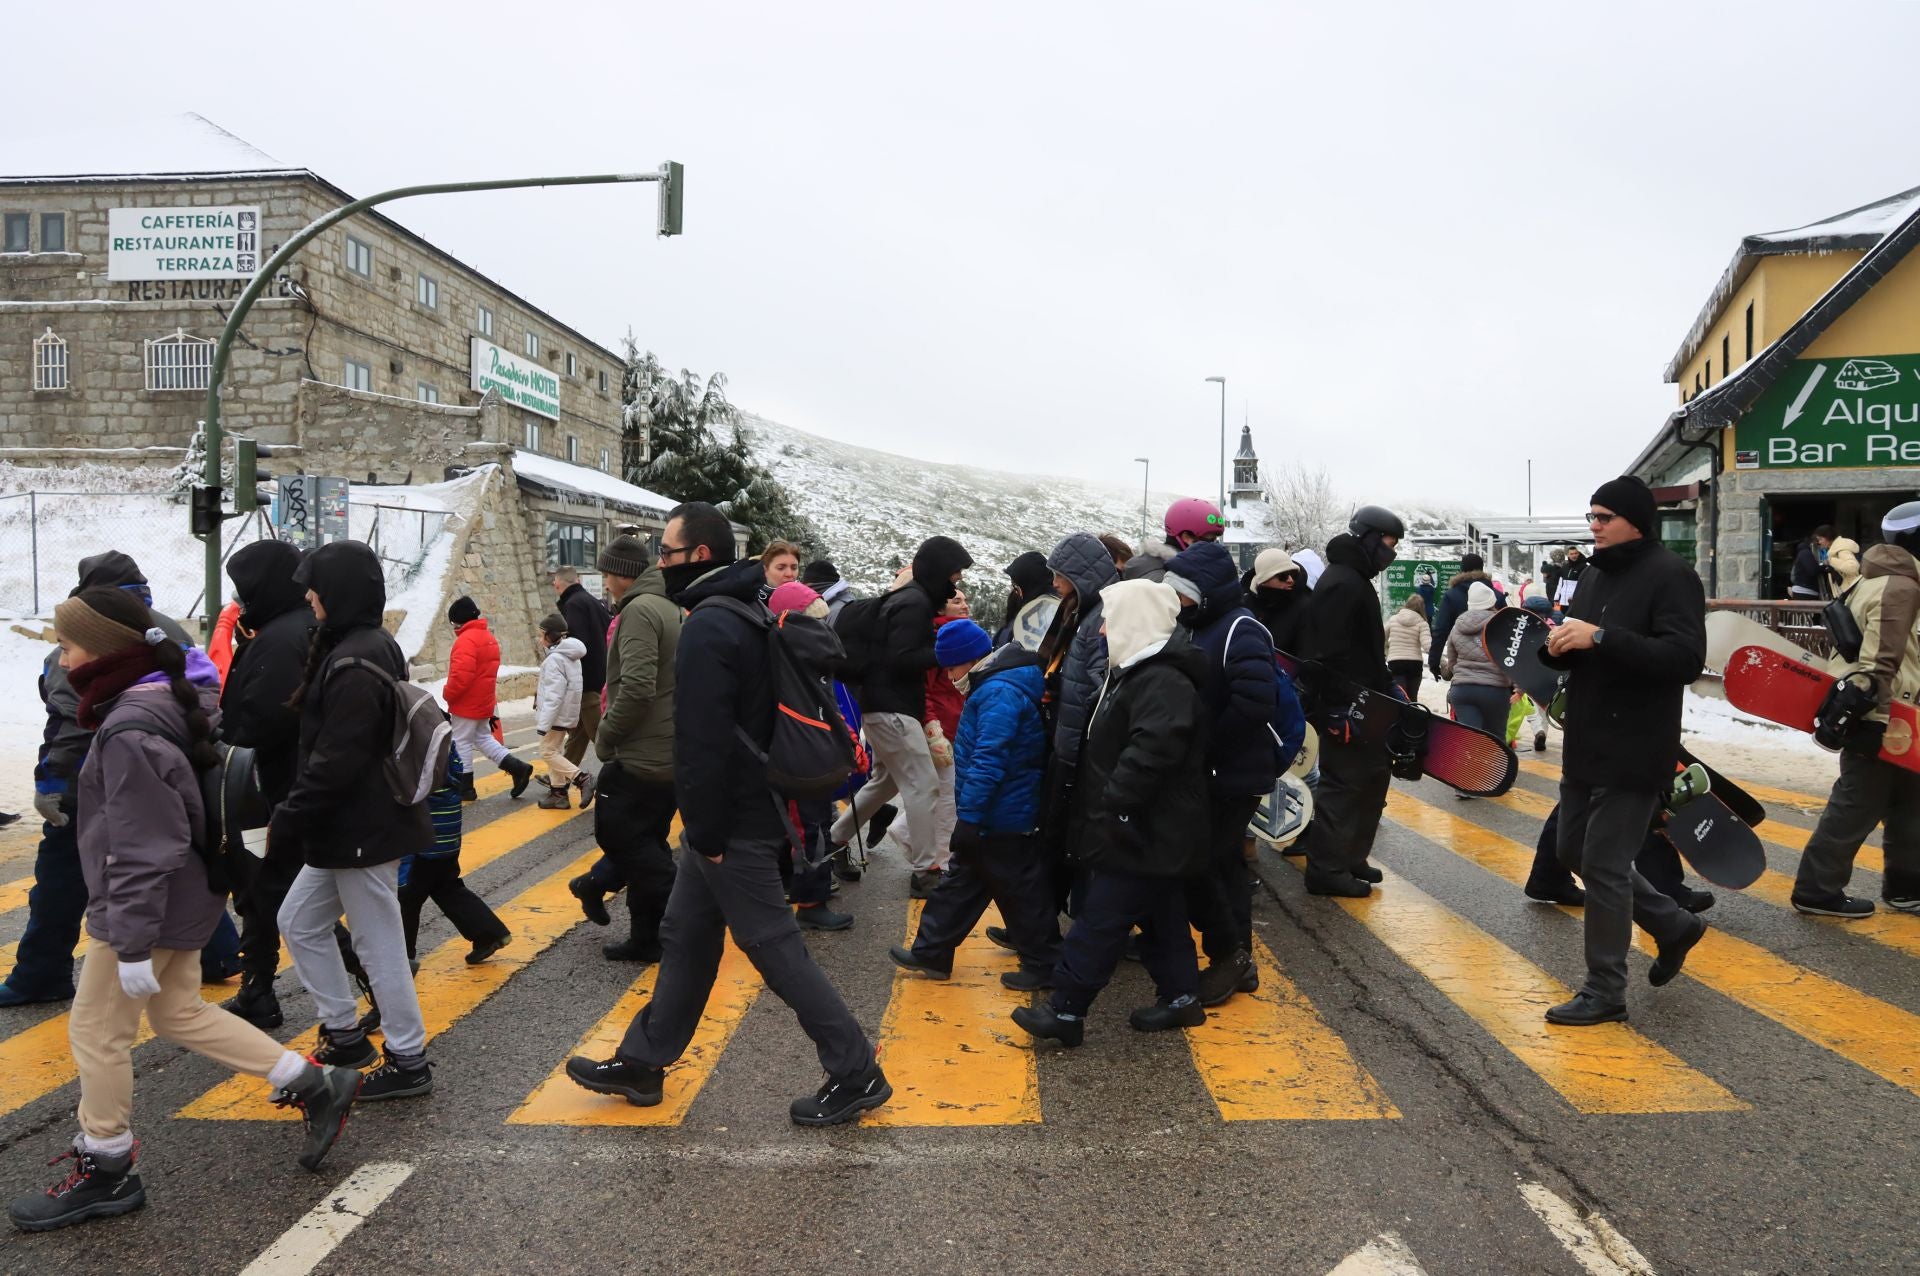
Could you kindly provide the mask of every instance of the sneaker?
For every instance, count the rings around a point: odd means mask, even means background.
[[[1250,955],[1243,950],[1238,950],[1225,960],[1211,963],[1200,975],[1198,990],[1199,1005],[1209,1008],[1223,1004],[1239,991],[1252,991],[1258,987],[1258,974]],[[1250,977],[1253,986],[1246,986]]]
[[[580,903],[584,916],[598,926],[610,926],[611,916],[606,906],[604,894],[592,881],[588,875],[582,875],[569,880],[568,890]]]
[[[537,809],[548,810],[570,810],[571,806],[569,785],[555,785],[550,781],[546,782],[547,791],[536,805]]]
[[[916,957],[910,949],[899,945],[889,947],[889,955],[897,967],[907,971],[922,974],[936,981],[947,981],[951,976],[951,969],[940,967]]]
[[[1565,1026],[1591,1026],[1611,1022],[1624,1022],[1628,1018],[1625,1005],[1609,1005],[1583,990],[1568,1001],[1547,1009],[1544,1016],[1548,1023]]]
[[[809,1126],[822,1126],[838,1124],[856,1119],[860,1113],[881,1106],[891,1098],[893,1092],[876,1058],[860,1072],[843,1078],[829,1078],[813,1096],[795,1099],[789,1108],[793,1123]]]
[[[361,1016],[356,1025],[357,1030],[362,1034],[370,1034],[380,1030],[382,1019],[380,1009],[376,1003],[371,1005],[369,1010]]]
[[[1701,919],[1691,934],[1677,941],[1672,945],[1659,945],[1656,958],[1649,971],[1649,982],[1652,986],[1661,987],[1672,981],[1680,972],[1688,954],[1707,932],[1710,925]]]
[[[513,781],[509,796],[516,799],[522,796],[531,782],[534,770],[532,764],[511,754],[500,762],[500,769],[512,777]]]
[[[583,770],[577,773],[572,783],[579,791],[579,809],[583,811],[589,808],[597,794],[595,777]]]
[[[1833,917],[1849,920],[1858,920],[1872,915],[1876,910],[1874,903],[1870,900],[1856,898],[1842,894],[1829,897],[1802,896],[1796,893],[1790,896],[1790,903],[1795,910],[1804,914]]]
[[[323,1026],[319,1030],[320,1044],[311,1057],[315,1063],[323,1066],[362,1069],[372,1066],[380,1060],[380,1054],[359,1028],[338,1033]]]
[[[1018,970],[1003,973],[1000,977],[1000,981],[1004,987],[1014,991],[1027,992],[1053,989],[1053,968],[1043,968],[1023,964]]]
[[[838,931],[850,928],[854,925],[853,915],[837,912],[822,904],[797,906],[795,910],[796,921],[802,929],[826,931]]]
[[[409,1065],[402,1065],[389,1050],[381,1066],[366,1075],[358,1095],[358,1101],[376,1101],[420,1097],[429,1094],[433,1087],[431,1065],[422,1058]]]
[[[938,868],[914,871],[910,877],[910,897],[923,900],[929,898],[944,876]]]
[[[1385,878],[1382,870],[1366,862],[1363,862],[1349,870],[1352,876],[1361,881],[1371,884],[1381,884]]]
[[[663,956],[658,944],[646,945],[630,939],[623,942],[603,945],[602,951],[605,958],[610,961],[621,961],[645,964],[658,964]]]
[[[477,965],[485,962],[509,944],[512,938],[511,934],[503,934],[496,938],[475,943],[465,959],[466,964]]]
[[[1057,1013],[1048,1005],[1015,1007],[1011,1014],[1014,1023],[1035,1038],[1054,1041],[1066,1048],[1075,1048],[1083,1044],[1085,1025],[1083,1019],[1077,1016],[1067,1016]]]
[[[578,1085],[592,1092],[623,1097],[632,1105],[645,1107],[658,1105],[662,1101],[664,1069],[643,1067],[614,1057],[601,1062],[575,1055],[565,1065],[566,1075]]]
[[[1533,743],[1533,751],[1537,753],[1546,751],[1547,745],[1547,733],[1543,730],[1535,732]]]
[[[1205,1010],[1195,996],[1187,994],[1170,1003],[1158,999],[1153,1005],[1135,1009],[1129,1016],[1129,1024],[1135,1030],[1141,1032],[1154,1032],[1198,1026],[1204,1023],[1207,1017]]]
[[[870,847],[878,845],[885,837],[889,828],[899,813],[896,807],[890,804],[882,804],[870,819],[867,832],[866,845]]]
[[[1018,948],[1014,942],[1008,929],[1003,926],[989,926],[984,929],[984,934],[988,941],[996,946],[1009,952],[1018,953]]]
[[[1327,872],[1309,868],[1305,875],[1305,886],[1310,895],[1352,898],[1366,898],[1372,893],[1372,886],[1347,872]]]
[[[1883,901],[1889,908],[1906,913],[1920,913],[1920,896],[1902,895],[1883,896]]]
[[[364,1075],[353,1069],[315,1066],[292,1086],[275,1094],[272,1101],[275,1106],[295,1108],[305,1125],[306,1139],[298,1161],[303,1168],[317,1171],[346,1125],[352,1106],[364,1083]]]
[[[18,1198],[9,1205],[8,1216],[15,1227],[24,1231],[48,1231],[71,1226],[90,1219],[123,1215],[139,1209],[145,1204],[143,1183],[133,1167],[138,1154],[138,1143],[126,1153],[114,1156],[88,1151],[77,1137],[70,1151],[49,1161],[50,1165],[73,1159],[77,1164],[64,1180],[40,1192]]]
[[[249,974],[243,981],[240,991],[235,997],[223,1004],[222,1008],[261,1030],[270,1032],[284,1025],[284,1016],[275,994],[273,977]]]
[[[1586,895],[1582,888],[1571,883],[1551,886],[1536,886],[1530,882],[1523,890],[1526,898],[1534,902],[1563,905],[1573,907],[1583,907],[1586,901]]]

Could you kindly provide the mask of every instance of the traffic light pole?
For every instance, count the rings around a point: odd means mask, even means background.
[[[663,236],[679,234],[684,182],[682,165],[668,162],[656,172],[511,179],[427,184],[393,189],[359,199],[321,216],[292,237],[261,265],[236,302],[213,351],[203,423],[206,449],[205,496],[219,512],[223,437],[219,396],[232,345],[247,314],[272,280],[300,249],[331,227],[367,209],[395,200],[414,196],[534,187],[645,182],[661,182],[658,231]],[[215,601],[225,595],[220,585],[222,562],[221,521],[216,519],[205,536],[205,631],[209,638],[220,608]]]

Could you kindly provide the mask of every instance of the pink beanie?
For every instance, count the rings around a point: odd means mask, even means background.
[[[768,608],[776,616],[792,611],[803,611],[821,596],[813,589],[797,581],[789,581],[773,590],[768,602]]]

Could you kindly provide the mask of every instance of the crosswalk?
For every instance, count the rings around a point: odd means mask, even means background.
[[[1393,868],[1368,900],[1311,901],[1272,856],[1265,869],[1292,907],[1320,912],[1316,926],[1341,927],[1434,991],[1492,1058],[1534,1087],[1541,1103],[1583,1116],[1751,1112],[1756,1099],[1716,1071],[1717,1041],[1669,1021],[1570,1030],[1545,1024],[1541,1012],[1571,994],[1567,984],[1525,951],[1511,918],[1555,916],[1520,895],[1534,851],[1496,826],[1538,821],[1553,804],[1550,794],[1523,786],[1498,801],[1456,806],[1425,790],[1397,787],[1388,800]],[[892,1128],[1036,1126],[1048,1121],[1047,1079],[1059,1056],[1035,1050],[1008,1014],[1029,999],[998,982],[1016,961],[979,933],[999,919],[991,911],[959,953],[949,981],[891,972],[876,1035],[896,1096],[866,1123]],[[1185,1035],[1185,1059],[1220,1122],[1395,1121],[1406,1099],[1382,1083],[1350,1004],[1316,1001],[1268,942],[1256,944],[1260,990],[1234,999]],[[1794,944],[1776,952],[1761,941],[1777,933],[1750,918],[1781,916],[1791,884],[1790,872],[1769,871],[1745,896],[1762,908],[1738,913],[1730,904],[1689,960],[1683,978],[1891,1086],[1920,1096],[1920,1015],[1831,974]],[[592,863],[591,822],[579,813],[489,802],[473,808],[462,864],[470,875],[514,856],[513,892],[493,905],[515,935],[511,946],[486,963],[467,966],[465,941],[453,937],[424,953],[418,983],[430,1042],[471,1018],[533,965],[553,958],[560,940],[584,921],[566,883]],[[668,1073],[664,1103],[644,1109],[582,1091],[565,1078],[561,1054],[507,1085],[515,1097],[496,1118],[511,1127],[675,1127],[688,1122],[765,990],[747,955],[728,941],[702,1025],[684,1059]],[[54,1097],[74,1081],[63,1012],[14,1025],[0,1017],[0,1117]],[[651,967],[620,989],[548,999],[542,1014],[575,1020],[570,1052],[605,1058],[654,989]],[[173,1115],[192,1122],[292,1120],[253,1078],[229,1078],[188,1099]],[[1789,914],[1807,937],[1846,936],[1898,960],[1920,957],[1920,920],[1894,915],[1842,928]],[[915,933],[921,904],[868,893],[858,938],[875,946]],[[1781,820],[1768,830],[1777,864],[1798,853],[1805,827]],[[1803,817],[1818,799],[1773,789],[1768,799]],[[506,780],[492,775],[479,782],[483,797],[499,796]],[[1556,957],[1577,949],[1576,931],[1562,928]],[[1534,780],[1557,779],[1554,768],[1529,760]],[[312,1048],[312,1031],[289,1034],[293,1049]]]

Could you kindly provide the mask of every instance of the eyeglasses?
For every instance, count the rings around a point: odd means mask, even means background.
[[[698,546],[674,547],[662,545],[657,556],[659,561],[664,564],[674,555],[691,555]]]
[[[1588,517],[1590,525],[1601,527],[1607,526],[1619,516],[1611,512],[1595,511],[1590,511]]]

